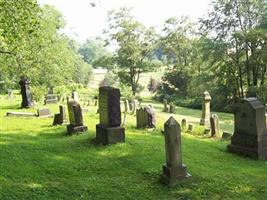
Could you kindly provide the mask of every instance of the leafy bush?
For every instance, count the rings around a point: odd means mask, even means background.
[[[45,96],[47,93],[47,88],[42,86],[32,86],[31,88],[32,96],[34,101],[39,102],[44,100]]]

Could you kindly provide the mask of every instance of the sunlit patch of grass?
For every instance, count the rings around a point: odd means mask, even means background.
[[[186,181],[173,188],[168,188],[160,183],[160,176],[165,159],[164,137],[161,132],[164,122],[169,118],[171,114],[161,112],[162,105],[156,102],[148,102],[156,105],[157,128],[149,132],[145,129],[135,129],[136,121],[135,116],[127,115],[126,142],[122,144],[104,146],[96,145],[91,141],[95,138],[95,126],[99,121],[99,117],[96,113],[96,107],[90,107],[90,113],[84,113],[84,122],[88,127],[88,132],[79,135],[66,136],[66,126],[51,126],[53,118],[17,118],[5,117],[5,113],[10,110],[18,111],[20,101],[19,97],[9,102],[1,96],[0,121],[1,144],[0,151],[0,199],[117,199],[217,199],[267,199],[267,167],[266,162],[253,160],[226,152],[226,147],[229,141],[223,141],[182,133],[182,145],[183,161],[192,177]],[[180,123],[185,116],[189,122],[199,123],[200,111],[181,108],[178,113],[173,115]],[[222,113],[221,123],[228,126],[226,130],[231,130],[232,124],[227,123],[233,119],[232,115]],[[53,114],[58,112],[58,105],[48,105]],[[31,109],[32,113],[36,111]]]

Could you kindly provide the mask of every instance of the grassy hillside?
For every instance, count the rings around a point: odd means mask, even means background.
[[[193,176],[188,180],[173,188],[168,188],[159,182],[162,164],[165,162],[164,139],[160,131],[169,114],[160,112],[162,106],[154,102],[154,106],[157,110],[157,129],[152,132],[135,129],[135,120],[134,116],[128,116],[126,131],[126,143],[109,146],[96,146],[91,142],[95,135],[95,126],[99,120],[95,107],[90,107],[90,113],[84,113],[85,123],[88,127],[89,131],[81,135],[65,136],[66,126],[51,127],[53,118],[17,118],[5,117],[6,112],[11,110],[18,111],[20,103],[20,98],[9,101],[1,95],[0,116],[1,147],[0,152],[1,159],[0,166],[0,199],[116,199],[219,199],[267,199],[267,162],[257,161],[231,154],[226,152],[226,146],[229,142],[196,137],[183,133],[182,140],[183,162],[187,165],[189,173]],[[185,116],[190,121],[199,121],[200,111],[183,108],[178,108],[175,118],[179,121]],[[219,113],[224,129],[232,130],[232,115]],[[54,113],[58,111],[57,105],[49,106]],[[34,108],[25,111],[35,112]]]

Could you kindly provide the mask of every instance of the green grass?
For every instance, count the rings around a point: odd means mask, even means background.
[[[168,188],[159,182],[162,165],[165,161],[164,140],[160,131],[169,114],[160,112],[162,108],[160,104],[154,103],[157,110],[157,118],[158,128],[153,132],[135,129],[135,120],[133,116],[127,116],[126,143],[107,146],[96,146],[91,142],[95,135],[95,125],[99,120],[95,107],[91,107],[90,112],[84,114],[85,123],[88,127],[89,131],[81,135],[65,136],[66,126],[51,127],[53,118],[27,118],[5,117],[6,112],[11,110],[18,111],[20,103],[20,98],[8,102],[5,96],[1,96],[0,121],[1,140],[0,157],[0,199],[94,199],[200,199],[267,199],[267,162],[257,161],[231,154],[226,152],[226,145],[230,142],[197,137],[186,134],[182,135],[183,162],[187,165],[188,171],[193,177],[173,188]],[[200,111],[182,108],[178,108],[175,117],[179,122],[185,115],[188,119],[197,121]],[[232,115],[220,113],[221,119],[232,121]],[[53,112],[57,112],[57,105],[49,106]],[[26,111],[35,112],[34,108]]]

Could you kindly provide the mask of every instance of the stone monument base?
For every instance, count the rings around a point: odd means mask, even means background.
[[[96,143],[99,144],[107,145],[108,144],[114,144],[120,142],[125,142],[125,129],[121,127],[105,127],[105,126],[101,124],[97,124],[96,127]]]
[[[58,102],[58,100],[56,99],[48,99],[44,101],[45,106],[47,104],[57,104]]]
[[[88,126],[75,126],[71,124],[70,124],[68,125],[67,126],[67,134],[70,135],[77,133],[84,132],[88,130],[87,127]]]
[[[251,135],[253,134],[247,135],[235,133],[234,134],[231,138],[231,145],[230,143],[227,147],[227,150],[232,153],[233,153],[246,156],[257,160],[267,160],[267,135],[263,135],[265,136],[263,138],[262,136],[258,142],[257,135]]]
[[[188,172],[187,174],[187,169],[185,165],[182,165],[182,167],[170,167],[166,165],[163,165],[162,170],[163,168],[163,174],[161,176],[161,181],[165,184],[171,187],[174,186],[181,181],[185,179],[190,177],[191,176]]]

